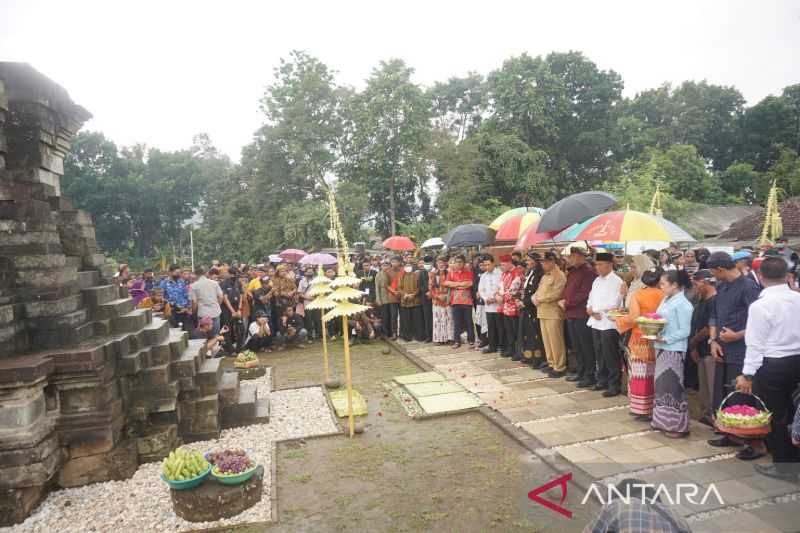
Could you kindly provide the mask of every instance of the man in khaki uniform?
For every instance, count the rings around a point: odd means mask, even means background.
[[[543,370],[548,370],[548,376],[555,378],[562,377],[566,370],[566,350],[563,332],[564,309],[557,303],[561,300],[566,282],[566,277],[559,267],[557,261],[558,257],[555,252],[546,252],[542,262],[544,274],[537,290],[532,299],[537,308],[537,314],[540,324],[547,361],[539,367]]]

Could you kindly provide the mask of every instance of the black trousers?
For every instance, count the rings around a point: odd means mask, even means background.
[[[773,463],[800,463],[800,450],[792,445],[789,429],[795,411],[792,401],[792,393],[800,381],[800,354],[788,357],[778,358],[764,357],[762,365],[757,372],[754,379],[754,392],[765,402],[768,409],[773,413],[771,423],[771,431],[766,438],[767,446],[773,458]]]
[[[622,363],[621,352],[619,348],[619,334],[615,329],[607,330],[600,330],[592,329],[594,351],[597,355],[598,361],[597,382],[605,386],[611,391],[619,392],[621,389],[621,369]]]
[[[504,334],[503,335],[503,353],[509,356],[514,355],[517,341],[517,329],[519,321],[519,316],[511,316],[499,315],[502,317]]]
[[[582,318],[578,319],[566,319],[568,336],[571,345],[577,356],[577,372],[579,380],[596,382],[596,358],[592,330],[587,324],[587,318]]]
[[[423,300],[422,306],[422,310],[424,322],[424,338],[421,340],[428,342],[432,342],[433,332],[432,301],[428,300],[427,301]]]
[[[386,304],[387,310],[384,319],[384,326],[389,337],[396,337],[398,334],[398,320],[400,308],[400,303],[390,303]]]
[[[486,312],[488,349],[494,351],[504,348],[504,332],[503,315],[499,313],[493,312],[492,313]]]
[[[317,309],[305,310],[305,326],[308,333],[308,338],[311,339],[315,338],[319,340],[322,336],[322,326],[321,321],[322,311]]]
[[[474,344],[475,340],[475,331],[472,318],[472,311],[473,309],[471,305],[465,305],[457,304],[451,306],[452,308],[454,335],[454,342],[460,343],[461,334],[466,330],[468,341],[470,344]]]
[[[422,305],[411,307],[400,307],[400,332],[399,336],[404,340],[409,341],[413,339],[419,341],[423,341],[425,333],[424,318],[423,316]]]
[[[713,406],[713,413],[716,413],[723,399],[730,393],[736,389],[736,378],[742,373],[743,367],[743,362],[726,362],[717,362],[715,366],[714,379],[714,388],[712,396]]]
[[[243,348],[245,350],[251,350],[257,352],[268,348],[272,345],[273,341],[272,336],[262,337],[256,335],[252,335]]]

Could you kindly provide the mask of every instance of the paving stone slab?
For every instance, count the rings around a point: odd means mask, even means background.
[[[782,531],[791,531],[791,529],[776,529],[756,515],[757,510],[752,511],[742,511],[723,514],[702,520],[689,522],[692,532],[697,533],[722,533],[745,532],[772,533],[779,533]],[[795,511],[795,518],[794,527],[797,527],[797,516]]]
[[[446,378],[439,373],[435,372],[425,372],[421,373],[399,376],[394,377],[392,380],[399,384],[404,385],[420,383],[437,382],[445,381]]]
[[[435,365],[433,369],[451,379],[465,379],[471,376],[489,375],[489,372],[474,365],[470,362],[458,362],[460,363],[439,364]]]
[[[781,531],[797,531],[800,526],[800,501],[796,501],[783,502],[765,506],[749,511],[754,515],[770,526]]]
[[[504,391],[509,390],[508,386],[502,383],[490,374],[474,375],[465,375],[461,374],[453,377],[454,381],[455,381],[471,392],[475,393],[497,391]]]
[[[439,382],[417,383],[409,384],[405,386],[406,390],[413,396],[418,399],[421,397],[458,392],[464,392],[464,388],[458,384],[452,381],[437,381]]]
[[[643,430],[640,426],[630,425],[631,421],[625,410],[615,410],[584,414],[568,417],[521,423],[520,427],[544,443],[547,447],[565,445],[628,433],[632,433]]]
[[[422,397],[418,399],[418,402],[426,414],[438,414],[463,411],[477,408],[481,406],[481,402],[472,394],[465,392],[457,392],[459,393],[442,394],[431,396]]]
[[[494,356],[472,351],[473,352],[452,352],[448,355],[431,355],[422,357],[425,361],[435,365],[454,364],[464,362],[471,362],[491,360]]]
[[[499,411],[504,414],[505,410],[510,409],[517,408],[530,405],[532,401],[524,391],[513,391],[509,389],[500,390],[478,393],[478,395],[486,404],[494,409]]]
[[[532,371],[532,369],[522,367],[520,363],[506,358],[502,357],[484,361],[480,361],[473,363],[477,366],[491,372],[497,372],[505,370],[513,370]]]

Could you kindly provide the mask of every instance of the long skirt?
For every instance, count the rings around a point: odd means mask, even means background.
[[[651,343],[642,338],[642,334],[638,327],[633,329],[628,345],[629,359],[629,374],[628,391],[630,411],[635,414],[651,416],[653,410],[654,392],[654,378],[656,362],[655,357],[655,351]]]
[[[519,318],[519,324],[517,340],[517,352],[524,359],[538,358],[542,356],[543,348],[542,337],[538,319],[532,318],[529,310],[523,307]]]
[[[689,429],[689,415],[687,394],[683,382],[683,375],[685,352],[681,352],[662,350],[657,350],[655,369],[655,397],[652,418],[652,427],[659,430],[678,433],[687,433]]]
[[[449,342],[453,340],[453,334],[452,311],[449,306],[443,306],[433,305],[433,342]]]

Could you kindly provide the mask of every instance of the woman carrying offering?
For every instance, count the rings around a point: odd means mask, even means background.
[[[687,393],[683,383],[684,365],[690,332],[693,308],[683,292],[691,286],[689,275],[683,270],[667,272],[661,275],[660,287],[665,297],[656,312],[667,322],[654,343],[656,351],[655,380],[655,398],[652,419],[652,427],[662,431],[665,436],[674,438],[687,436],[689,432],[689,417]]]
[[[453,334],[452,313],[449,304],[449,289],[443,286],[447,276],[447,258],[441,257],[437,259],[436,270],[432,273],[430,290],[432,300],[433,342],[440,344],[445,344],[453,341]]]

